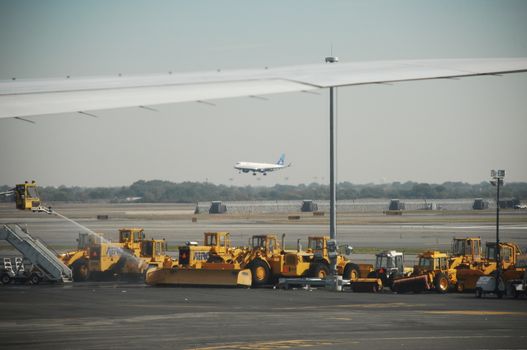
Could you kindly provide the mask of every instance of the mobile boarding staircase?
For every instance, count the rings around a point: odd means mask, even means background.
[[[42,272],[45,280],[55,282],[68,282],[72,281],[72,272],[53,252],[37,239],[33,238],[23,229],[17,224],[4,224],[0,229],[0,240],[5,240],[9,243],[23,255],[27,259]]]

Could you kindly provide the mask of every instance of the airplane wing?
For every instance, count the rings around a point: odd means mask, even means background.
[[[168,73],[164,75],[127,76],[28,80],[21,79],[0,81],[0,118],[23,117],[58,113],[83,112],[104,109],[145,106],[194,101],[205,101],[223,98],[303,91],[331,87],[431,79],[435,79],[487,75],[497,75],[527,71],[527,58],[498,58],[494,59],[447,59],[425,60],[375,61],[308,65],[273,68],[193,73]]]

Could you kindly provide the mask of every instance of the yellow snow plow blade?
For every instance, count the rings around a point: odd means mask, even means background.
[[[359,278],[354,281],[353,282],[352,280],[350,285],[353,292],[371,292],[375,293],[381,291],[383,287],[382,280],[377,278]]]
[[[147,272],[145,282],[149,285],[169,285],[192,286],[209,286],[230,287],[243,286],[250,287],[252,282],[252,276],[250,269],[207,269],[185,268],[177,268],[167,269],[163,268]]]

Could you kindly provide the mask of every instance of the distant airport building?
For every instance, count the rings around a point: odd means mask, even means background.
[[[488,209],[489,207],[489,203],[488,201],[481,198],[477,198],[474,200],[473,207],[472,205],[473,210],[481,210]]]
[[[311,200],[304,200],[301,207],[301,212],[311,212],[318,211],[318,205]]]
[[[388,210],[405,210],[405,203],[400,201],[399,199],[392,199],[389,204]]]
[[[225,204],[224,204],[220,201],[212,201],[211,205],[209,209],[209,214],[221,214],[227,212],[227,208]]]
[[[514,208],[518,205],[520,205],[520,200],[516,198],[503,198],[505,199],[500,199],[499,203],[500,209],[507,209]]]

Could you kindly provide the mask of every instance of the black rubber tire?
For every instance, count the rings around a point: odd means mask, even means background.
[[[90,277],[90,274],[87,259],[80,259],[76,261],[75,261],[72,266],[72,273],[73,281],[76,282],[83,282],[87,281]]]
[[[38,285],[40,282],[40,278],[36,273],[32,273],[34,274],[31,274],[28,280],[29,284],[34,285]]]
[[[348,263],[347,265],[346,263],[343,273],[343,279],[353,281],[360,277],[360,269],[358,265],[352,263]]]
[[[319,262],[318,263],[314,263],[310,266],[309,273],[309,277],[315,278],[319,278],[324,279],[328,276],[329,276],[329,268],[325,263]]]
[[[0,278],[0,282],[3,284],[9,284],[11,281],[11,277],[6,273],[4,273]]]
[[[260,287],[265,285],[269,283],[270,279],[271,272],[268,263],[260,259],[256,259],[251,262],[248,267],[251,271],[252,277],[252,287]]]
[[[434,284],[435,290],[439,293],[443,294],[447,292],[450,286],[449,287],[449,282],[447,276],[443,273],[438,273],[435,278],[434,280]]]

